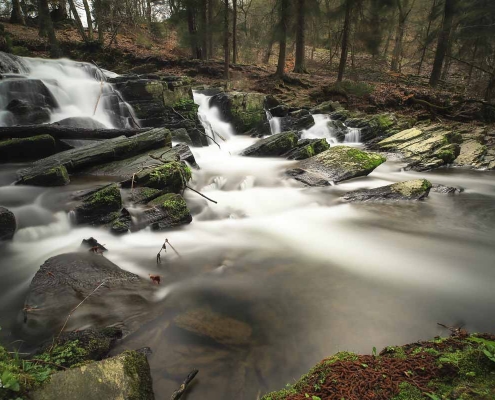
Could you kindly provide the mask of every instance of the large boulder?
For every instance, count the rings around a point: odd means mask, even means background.
[[[387,159],[379,154],[360,150],[352,147],[344,146],[335,146],[311,158],[302,161],[293,169],[286,171],[288,175],[299,181],[310,186],[325,186],[330,185],[332,181],[336,183],[353,178],[367,175]]]
[[[70,117],[58,121],[53,124],[55,125],[66,126],[70,127],[90,129],[106,129],[106,126],[100,122],[90,117]]]
[[[55,139],[49,135],[40,135],[26,138],[16,138],[0,141],[0,162],[25,161],[38,159],[50,156],[57,152],[57,145]]]
[[[421,200],[427,197],[432,186],[430,182],[424,179],[418,179],[416,180],[406,181],[372,189],[368,189],[358,190],[346,193],[343,197],[344,201],[355,202],[361,202],[384,201],[390,200],[394,201],[405,200]]]
[[[439,124],[412,128],[400,132],[386,139],[381,141],[377,144],[378,148],[385,150],[400,151],[410,162],[407,167],[419,171],[427,170],[451,163],[456,159],[460,152],[459,144],[463,139],[457,131],[447,128]]]
[[[370,115],[363,115],[346,119],[345,123],[348,127],[355,128],[359,128],[361,132],[361,141],[367,142],[378,137],[389,136],[401,131],[412,127],[415,121],[409,118],[400,117],[392,113],[382,113],[384,114]]]
[[[78,224],[83,224],[100,225],[108,223],[116,219],[119,215],[118,213],[122,207],[122,201],[119,188],[114,184],[101,188],[84,197],[82,204],[74,209],[75,217],[75,222]]]
[[[267,117],[264,107],[265,95],[260,93],[229,92],[227,93],[220,93],[212,97],[210,101],[210,107],[218,107],[222,119],[227,122],[232,123],[236,133],[240,134],[244,133],[266,121]]]
[[[12,239],[15,233],[16,229],[16,220],[14,214],[9,210],[3,207],[0,207],[0,241]]]
[[[68,172],[65,166],[61,165],[62,166],[56,166],[31,173],[27,171],[22,177],[22,184],[26,185],[37,186],[64,186],[69,184],[70,180]]]
[[[298,139],[297,134],[292,131],[287,132],[283,132],[258,141],[244,150],[239,154],[244,156],[267,157],[280,156],[286,153],[292,149],[297,145]]]
[[[294,148],[284,155],[285,157],[292,160],[301,160],[309,158],[329,149],[330,147],[326,139],[303,139],[299,140],[295,148]]]
[[[166,193],[180,193],[185,189],[188,182],[192,176],[190,168],[183,161],[171,161],[159,166],[146,169],[135,176],[135,183],[138,185],[161,190]]]
[[[143,214],[137,217],[136,221],[131,228],[131,230],[138,230],[148,226],[157,231],[166,230],[178,226],[188,224],[192,222],[192,217],[184,199],[180,194],[168,193],[153,200],[149,203],[152,207],[152,208],[145,210]]]
[[[322,103],[321,103],[309,111],[313,114],[328,114],[332,112],[338,111],[343,109],[343,107],[339,102],[335,101],[326,101]]]
[[[76,368],[72,368],[53,374],[49,382],[40,389],[30,394],[30,398],[37,400],[65,399],[70,400],[154,400],[154,396],[149,365],[145,355],[135,351],[127,351],[117,356]]]
[[[50,121],[51,112],[49,108],[40,106],[34,105],[25,100],[14,99],[8,103],[6,109],[10,114],[10,125],[32,125],[45,123]]]

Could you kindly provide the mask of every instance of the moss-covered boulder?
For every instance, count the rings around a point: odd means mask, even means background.
[[[244,150],[239,154],[244,156],[265,157],[281,156],[291,150],[297,145],[298,139],[296,132],[292,131],[279,133],[258,141]]]
[[[321,361],[297,382],[280,391],[265,394],[261,400],[330,399],[372,399],[395,400],[447,399],[470,400],[487,400],[495,398],[495,336],[486,334],[469,335],[461,330],[458,335],[448,338],[439,338],[426,342],[418,342],[402,346],[392,346],[384,348],[379,354],[361,355],[345,352],[341,352]]]
[[[77,368],[73,368],[53,374],[49,382],[40,389],[34,392],[29,396],[34,400],[71,399],[76,400],[153,400],[154,396],[152,386],[152,382],[149,365],[145,355],[134,351],[126,351],[120,355],[100,361],[91,363]]]
[[[97,190],[85,196],[82,204],[74,209],[75,215],[75,220],[77,224],[86,224],[99,225],[108,223],[114,220],[119,216],[119,212],[122,207],[122,201],[120,191],[117,185],[113,184]]]
[[[39,135],[37,136],[22,138],[16,138],[0,141],[0,162],[24,161],[40,159],[51,155],[57,153],[57,148],[55,140],[51,135]]]
[[[59,165],[51,168],[47,168],[40,171],[34,171],[30,173],[23,174],[20,183],[25,185],[38,186],[64,186],[70,183],[70,180],[68,172],[65,166]]]
[[[230,92],[226,93],[220,93],[212,97],[209,105],[218,107],[222,119],[233,124],[235,132],[239,134],[244,133],[266,121],[267,117],[264,107],[265,95],[260,93]]]
[[[326,101],[322,103],[321,103],[315,107],[310,110],[311,114],[328,114],[332,112],[338,111],[343,109],[343,107],[339,102],[335,101]]]
[[[309,158],[329,149],[330,147],[326,139],[302,139],[298,141],[298,142],[295,148],[294,148],[284,155],[285,157],[292,160],[301,160]]]
[[[379,154],[360,150],[352,147],[344,146],[335,146],[311,158],[304,160],[297,164],[296,168],[287,171],[288,175],[305,184],[312,186],[326,186],[331,184],[331,182],[338,182],[361,176],[366,176],[382,163],[386,161],[386,158]]]
[[[401,152],[410,162],[408,168],[420,171],[428,170],[434,168],[453,162],[459,154],[460,150],[459,144],[462,140],[460,134],[455,130],[447,128],[439,124],[434,125],[422,126],[409,129],[400,132],[380,142],[376,145],[381,149]]]
[[[110,229],[113,234],[120,235],[127,233],[130,231],[132,224],[132,219],[131,215],[127,209],[123,208],[120,212],[119,216],[114,220],[110,224]]]
[[[140,222],[139,228],[150,226],[152,230],[166,230],[178,226],[188,224],[192,222],[192,217],[185,201],[181,195],[172,193],[168,193],[153,200],[150,204],[153,208],[146,210],[143,218]]]
[[[15,233],[16,229],[16,222],[15,215],[11,211],[4,207],[0,207],[0,241],[12,239]]]
[[[144,170],[135,177],[135,182],[140,185],[160,190],[167,193],[181,193],[186,187],[187,182],[191,179],[192,175],[190,168],[183,161],[172,161],[160,166]]]
[[[346,193],[343,197],[344,201],[357,202],[384,201],[390,200],[394,201],[403,200],[421,200],[427,197],[432,186],[432,185],[427,179],[417,179],[393,184],[372,189],[366,189],[354,191]]]
[[[162,190],[152,188],[144,187],[136,187],[126,193],[125,192],[125,197],[126,201],[135,204],[147,204],[147,203],[163,194]]]
[[[361,131],[361,141],[366,142],[378,137],[389,136],[403,130],[411,128],[415,123],[414,119],[402,117],[392,113],[382,113],[384,114],[370,115],[359,115],[352,118],[348,118],[346,121],[346,126],[353,128],[359,128]]]

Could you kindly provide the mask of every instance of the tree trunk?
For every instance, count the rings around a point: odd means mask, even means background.
[[[442,68],[444,60],[448,47],[449,36],[451,29],[454,15],[455,11],[455,6],[456,0],[445,0],[444,15],[442,26],[438,39],[437,47],[434,60],[433,67],[429,82],[432,87],[436,87],[438,85],[441,75]]]
[[[194,59],[201,59],[201,51],[198,45],[198,40],[195,10],[190,3],[187,6],[187,17],[188,23],[189,37],[191,49],[191,57]]]
[[[279,52],[278,63],[276,72],[276,76],[282,77],[284,75],[286,58],[286,50],[287,44],[286,42],[287,36],[288,14],[289,0],[281,0],[279,32],[280,37],[279,42]]]
[[[491,102],[495,94],[495,69],[493,69],[493,71],[490,77],[490,79],[487,88],[485,92],[484,100],[487,102]]]
[[[427,42],[429,35],[431,31],[431,26],[433,21],[434,11],[436,7],[437,3],[437,0],[433,0],[432,6],[428,20],[429,20],[425,37],[425,43],[422,49],[422,51],[419,64],[418,66],[418,70],[417,74],[420,75],[425,56],[427,48]]]
[[[87,39],[87,38],[81,21],[73,0],[68,0],[70,9],[74,18],[77,27],[80,34],[82,38],[86,43]]]
[[[466,88],[466,89],[470,86],[473,72],[473,67],[476,57],[478,49],[478,47],[479,39],[477,39],[474,44],[473,53],[471,59],[471,63],[472,63],[469,68],[468,77]]]
[[[399,67],[402,50],[403,39],[405,30],[405,19],[399,12],[399,22],[397,27],[394,48],[392,58],[391,66],[391,70],[395,72],[399,71]]]
[[[151,2],[152,1],[148,0],[146,2],[146,18],[149,26],[151,26],[152,20],[152,11]]]
[[[58,42],[56,36],[51,18],[47,0],[38,0],[39,14],[39,32],[40,36],[47,36],[50,44],[50,56],[53,58],[57,58],[61,56],[61,54]]]
[[[273,45],[275,41],[275,30],[273,30],[270,37],[266,51],[263,58],[263,64],[269,64],[270,59],[272,54]]]
[[[208,57],[208,32],[207,7],[207,0],[201,0],[201,37],[202,59],[207,61]]]
[[[233,64],[237,64],[237,50],[238,52],[237,45],[237,0],[233,0],[233,16],[232,37],[232,60]]]
[[[346,8],[344,26],[342,40],[341,52],[341,56],[339,65],[337,82],[342,82],[344,74],[347,60],[348,52],[348,47],[349,37],[351,22],[351,17],[353,5],[353,0],[346,0]]]
[[[229,31],[229,0],[224,0],[224,77],[227,82],[230,78],[229,70],[230,60]]]
[[[208,37],[208,53],[209,57],[213,58],[214,54],[213,47],[213,32],[211,28],[213,21],[213,0],[208,0],[208,33],[207,31]]]
[[[14,24],[18,24],[25,25],[25,21],[24,16],[21,9],[20,0],[12,0],[12,10],[10,19],[10,23]]]
[[[441,76],[441,80],[446,81],[450,70],[451,63],[452,61],[450,57],[452,56],[453,44],[452,30],[456,28],[452,28],[450,32],[449,33],[449,38],[446,53],[446,60],[445,60]]]
[[[93,38],[93,25],[90,8],[87,0],[83,0],[83,3],[86,15],[87,22],[88,28],[88,34],[89,40],[92,40]]]
[[[305,0],[297,0],[297,17],[296,40],[295,67],[293,72],[298,73],[307,73],[305,62]]]

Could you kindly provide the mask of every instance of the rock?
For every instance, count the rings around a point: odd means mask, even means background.
[[[180,143],[184,143],[192,146],[194,144],[193,143],[186,129],[182,128],[171,131],[172,137],[172,141]]]
[[[56,399],[79,400],[154,400],[151,375],[149,365],[145,355],[134,351],[126,351],[120,355],[100,361],[91,363],[77,368],[72,368],[53,374],[49,382],[39,389],[29,395],[34,400],[49,400]]]
[[[59,107],[55,98],[42,81],[38,79],[15,78],[13,79],[4,79],[0,81],[0,91],[4,104],[8,104],[15,100],[34,108],[45,108],[52,110]]]
[[[393,150],[401,152],[410,162],[407,168],[422,171],[438,167],[454,161],[460,152],[459,143],[462,139],[458,133],[450,129],[446,129],[442,125],[438,125],[425,126],[408,129],[400,132],[384,140],[380,141],[377,145],[380,149],[387,150]]]
[[[306,130],[312,127],[315,123],[314,124],[314,119],[312,115],[308,114],[298,119],[292,121],[292,129],[296,131]]]
[[[415,124],[413,120],[403,117],[399,117],[392,113],[385,113],[376,115],[350,118],[346,119],[346,124],[348,127],[361,129],[361,139],[363,142],[367,142],[378,137],[386,136],[390,136],[402,130],[411,128]]]
[[[372,189],[366,189],[349,192],[344,195],[343,199],[350,202],[368,202],[372,201],[401,200],[421,200],[427,197],[432,186],[430,182],[424,179],[417,179],[393,184]]]
[[[288,114],[291,118],[296,120],[305,117],[309,116],[311,114],[308,110],[304,109],[300,109],[298,110],[292,111]]]
[[[43,107],[34,105],[25,100],[13,99],[15,100],[10,101],[5,109],[11,114],[13,120],[13,124],[22,125],[32,125],[45,123],[50,121],[51,110],[47,107]]]
[[[54,166],[54,167],[42,170],[38,172],[34,172],[31,175],[29,171],[27,171],[23,174],[21,183],[25,185],[38,186],[64,186],[70,183],[69,175],[65,166]]]
[[[127,315],[133,312],[130,302],[137,306],[137,296],[139,289],[145,287],[138,276],[121,269],[103,256],[86,251],[78,253],[66,253],[49,258],[36,273],[31,282],[25,302],[25,310],[29,310],[25,315],[27,322],[23,326],[24,330],[37,336],[44,335],[48,336],[59,331],[70,311],[101,284],[104,283],[93,296],[86,301],[85,308],[92,311],[85,315],[79,315],[79,322],[74,322],[79,326],[84,325],[81,318],[96,327],[107,326],[122,320]],[[71,330],[70,320],[66,330]]]
[[[0,241],[12,239],[15,233],[17,225],[15,217],[13,213],[9,210],[3,207],[0,207]]]
[[[132,223],[132,219],[131,215],[127,209],[123,208],[120,213],[120,214],[111,224],[111,231],[113,234],[120,235],[128,233],[131,229]]]
[[[128,195],[126,200],[134,204],[147,204],[147,203],[163,194],[162,190],[145,187],[135,187]]]
[[[460,145],[460,149],[458,157],[453,160],[455,166],[466,166],[479,168],[483,166],[483,161],[484,157],[487,152],[487,147],[483,144],[476,140],[472,139],[473,140],[466,140]]]
[[[339,102],[335,101],[326,101],[311,109],[310,112],[312,114],[328,114],[332,112],[338,111],[343,109],[343,107]]]
[[[53,125],[65,126],[77,128],[90,129],[108,129],[105,125],[89,117],[69,117],[71,118],[66,118],[56,122]]]
[[[192,176],[190,168],[182,161],[172,161],[158,167],[146,169],[135,176],[135,183],[138,185],[158,189],[166,193],[181,193],[185,188],[187,183],[191,178]]]
[[[104,252],[108,251],[105,247],[98,242],[95,238],[91,237],[90,238],[82,240],[80,247],[85,250],[89,250],[89,249],[97,247],[99,251]]]
[[[55,154],[57,151],[57,146],[53,137],[49,135],[41,135],[25,138],[15,138],[8,140],[4,140],[0,141],[0,162],[26,161],[40,159]]]
[[[252,330],[250,326],[244,322],[217,313],[206,307],[204,308],[195,309],[179,315],[174,318],[175,325],[180,328],[193,333],[199,336],[207,337],[219,343],[226,345],[246,345],[250,343],[250,339],[252,334]]]
[[[288,115],[289,111],[289,107],[285,105],[281,104],[275,107],[271,108],[268,110],[272,117],[285,117]]]
[[[78,224],[83,224],[100,225],[108,223],[116,219],[119,215],[118,213],[122,207],[122,201],[119,188],[114,184],[112,184],[96,191],[88,196],[83,200],[82,204],[74,209],[75,215],[75,222]]]
[[[43,177],[51,172],[54,168],[63,169],[71,173],[78,172],[86,168],[92,167],[113,161],[126,159],[143,153],[153,149],[170,146],[171,142],[171,134],[167,129],[161,128],[157,128],[136,135],[131,137],[119,137],[61,152],[34,163],[32,167],[18,171],[19,179],[18,184],[34,184],[43,186],[43,182],[47,180]],[[54,182],[66,184],[67,180],[54,180]]]
[[[236,133],[241,134],[246,132],[260,124],[266,121],[267,117],[264,107],[265,95],[258,93],[230,92],[226,93],[220,93],[210,98],[210,106],[215,106],[219,108],[221,119],[232,124]]]
[[[314,156],[330,148],[330,146],[326,140],[327,139],[302,139],[298,141],[297,146],[284,155],[287,158],[293,160],[300,160],[309,158]]]
[[[460,192],[459,193],[463,191],[463,189],[454,187],[447,186],[440,184],[432,184],[431,192],[432,191],[433,192],[445,194],[455,194],[456,192]]]
[[[153,208],[144,211],[143,215],[139,217],[136,224],[130,229],[135,230],[142,229],[147,226],[151,226],[151,229],[159,231],[169,229],[178,226],[188,224],[192,222],[192,217],[184,199],[180,194],[169,193],[155,199],[149,203]]]
[[[306,160],[301,161],[296,168],[287,171],[288,175],[310,186],[325,186],[330,185],[330,182],[338,182],[361,176],[366,176],[382,163],[386,161],[386,158],[379,154],[370,152],[362,151],[358,149],[346,146],[335,146],[317,155]]]
[[[327,122],[327,126],[332,133],[334,137],[338,139],[339,142],[343,142],[345,140],[345,136],[347,132],[347,128],[342,121],[338,120],[330,120]]]
[[[266,157],[270,157],[283,155],[292,149],[297,145],[298,138],[295,132],[290,131],[288,132],[283,132],[258,141],[254,144],[248,147],[239,154],[245,156]]]

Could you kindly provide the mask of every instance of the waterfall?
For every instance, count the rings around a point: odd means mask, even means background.
[[[220,117],[220,112],[217,107],[210,107],[210,100],[212,96],[208,96],[197,91],[193,91],[194,102],[199,106],[198,111],[198,117],[205,130],[206,134],[211,137],[216,139],[219,136],[226,141],[234,136],[233,128],[230,123],[222,121]]]
[[[329,123],[331,120],[329,116],[325,114],[313,114],[314,125],[310,128],[302,131],[302,139],[314,139],[325,138],[330,143],[339,143],[335,132],[330,126],[329,128]]]
[[[273,117],[271,113],[268,111],[266,111],[266,115],[270,125],[271,132],[272,134],[276,134],[281,132],[281,118],[279,117]]]
[[[361,134],[361,129],[357,128],[353,128],[347,127],[347,133],[345,134],[345,138],[344,142],[347,143],[359,143],[361,139],[360,140]]]
[[[80,117],[90,118],[107,128],[126,127],[126,121],[128,116],[132,111],[127,103],[123,103],[118,97],[112,85],[104,81],[102,73],[109,77],[117,76],[109,71],[101,71],[92,64],[72,61],[67,59],[51,60],[35,58],[18,57],[0,52],[0,71],[7,72],[0,82],[0,126],[10,126],[16,124],[33,124],[49,122],[53,123],[67,118]],[[33,120],[16,122],[12,109],[13,99],[24,107],[29,106],[34,108],[28,110],[36,114]]]

